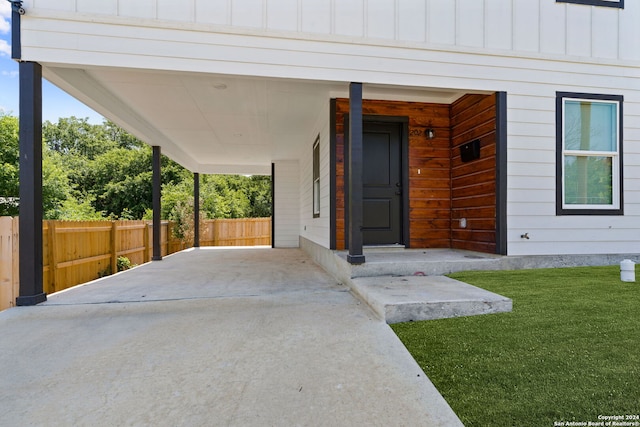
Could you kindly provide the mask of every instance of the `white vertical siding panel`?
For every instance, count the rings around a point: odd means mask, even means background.
[[[335,2],[334,19],[335,33],[341,35],[362,37],[364,34],[364,4],[363,0],[352,0],[348,1],[339,1]]]
[[[324,33],[328,34],[331,33],[331,5],[329,1],[319,2],[312,0],[301,0],[302,8],[302,32],[319,33]]]
[[[262,28],[264,24],[265,5],[263,0],[233,0],[231,7],[231,19],[232,25],[242,27],[247,27]]]
[[[609,8],[594,8],[592,19],[593,24],[592,31],[592,56],[599,58],[609,58],[614,59],[618,57],[618,19],[619,9]]]
[[[640,60],[640,1],[626,1],[625,8],[619,15],[619,55],[620,59],[629,60]]]
[[[196,22],[207,24],[230,25],[230,0],[195,0]]]
[[[591,56],[591,51],[592,25],[591,16],[592,8],[578,5],[570,5],[578,7],[567,7],[567,54],[577,56]]]
[[[428,7],[429,9],[427,27],[428,25],[428,38],[431,43],[452,45],[456,43],[456,5],[455,1],[449,0],[429,0]]]
[[[134,1],[126,0],[119,0],[118,7],[119,16],[133,17],[145,19],[156,19],[156,2],[153,0],[138,0]]]
[[[394,1],[367,0],[366,13],[366,37],[371,38],[394,39],[396,22],[395,17],[396,13]]]
[[[539,34],[540,28],[539,24],[540,0],[513,0],[514,13],[513,14],[513,46],[515,50],[526,51],[539,51]]]
[[[194,7],[194,0],[183,0],[179,2],[175,0],[157,0],[157,18],[164,20],[173,20],[187,22],[192,22],[195,20]]]
[[[81,13],[89,13],[104,14],[117,15],[117,0],[76,0],[77,11]]]
[[[267,28],[276,30],[297,31],[298,29],[298,0],[267,0]]]
[[[484,22],[485,18],[484,1],[476,0],[457,0],[457,22],[456,26],[457,30],[457,45],[466,46],[480,47],[484,46]]]
[[[75,11],[76,3],[75,5],[75,0],[33,0],[33,7],[55,10],[66,11],[70,12]]]
[[[513,24],[512,20],[513,14],[512,7],[512,3],[501,0],[485,0],[485,47],[492,49],[504,49],[508,50],[512,48],[512,38]]]
[[[300,203],[299,198],[299,164],[297,160],[293,161],[292,160],[274,162],[275,169],[274,204],[274,247],[299,247],[299,229],[300,225],[299,208]]]
[[[566,4],[542,1],[540,4],[540,51],[549,54],[565,54],[566,48]]]
[[[398,0],[398,9],[397,32],[399,40],[408,41],[421,42],[425,41],[426,27],[426,18],[425,1],[415,0]]]

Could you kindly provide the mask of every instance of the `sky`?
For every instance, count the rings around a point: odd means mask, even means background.
[[[11,59],[11,4],[5,0],[0,0],[0,113],[18,116],[19,112],[19,86],[18,63]],[[102,116],[56,87],[43,78],[43,121],[57,122],[60,117],[69,117],[88,118],[90,123],[101,124],[103,120]]]

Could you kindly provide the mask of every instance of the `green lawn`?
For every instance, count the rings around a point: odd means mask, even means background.
[[[393,329],[466,426],[551,426],[564,421],[597,422],[599,415],[640,415],[640,283],[620,282],[619,266],[555,269],[455,273],[451,277],[506,296],[513,300],[513,312],[509,313],[430,321],[415,322],[393,325]]]

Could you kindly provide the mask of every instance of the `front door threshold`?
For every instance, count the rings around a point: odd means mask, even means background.
[[[401,244],[382,244],[378,245],[364,245],[363,248],[364,251],[369,251],[382,250],[386,251],[395,249],[402,250],[406,249],[405,245]]]

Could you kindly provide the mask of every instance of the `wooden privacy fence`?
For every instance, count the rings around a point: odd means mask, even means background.
[[[118,257],[127,257],[133,265],[151,261],[153,242],[153,232],[151,223],[146,221],[43,221],[43,291],[49,294],[117,272]],[[224,219],[206,220],[201,224],[200,241],[201,246],[250,246],[271,244],[271,218],[252,218],[250,219]],[[18,218],[0,217],[0,310],[13,306],[18,295],[18,247],[19,243],[18,226]],[[163,256],[191,247],[193,242],[186,244],[172,236],[173,222],[163,221],[161,232],[161,252]]]

